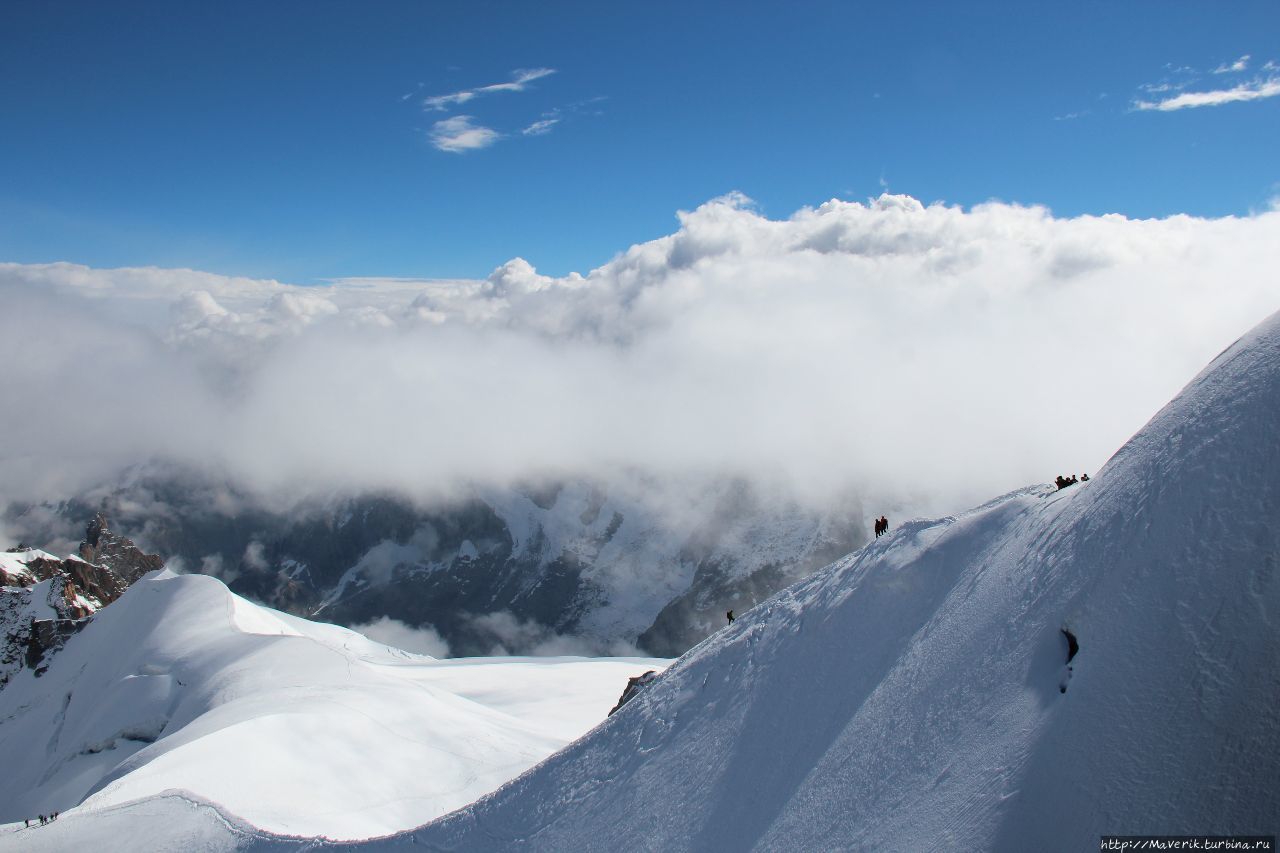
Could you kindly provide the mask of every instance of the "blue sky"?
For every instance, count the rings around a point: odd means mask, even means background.
[[[350,276],[479,277],[516,255],[553,276],[597,266],[628,246],[673,231],[676,213],[731,191],[744,192],[775,219],[832,198],[861,200],[887,190],[968,206],[990,199],[1047,205],[1058,215],[1117,212],[1133,217],[1243,214],[1267,208],[1280,188],[1280,4],[1274,3],[686,3],[108,3],[10,2],[0,13],[0,262],[70,261],[100,267],[158,265],[305,283]]]

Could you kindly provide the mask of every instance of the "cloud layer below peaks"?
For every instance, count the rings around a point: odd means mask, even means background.
[[[834,201],[773,221],[735,194],[680,214],[676,233],[632,247],[586,276],[547,277],[517,257],[483,280],[417,281],[353,278],[314,288],[172,269],[91,269],[70,264],[0,266],[0,308],[19,321],[0,341],[0,392],[10,404],[9,437],[0,464],[6,499],[50,499],[93,484],[124,466],[157,457],[218,471],[247,490],[276,495],[391,488],[426,499],[546,477],[610,478],[637,471],[659,478],[732,475],[761,478],[817,503],[852,490],[952,511],[971,501],[1071,470],[1094,470],[1218,351],[1280,305],[1271,273],[1280,266],[1280,212],[1242,218],[1133,220],[1117,215],[1057,218],[1044,208],[991,203],[966,210],[888,194],[864,204]]]

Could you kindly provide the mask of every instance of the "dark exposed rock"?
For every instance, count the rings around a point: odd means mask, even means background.
[[[629,678],[628,682],[618,702],[607,714],[611,716],[639,694],[641,690],[658,678],[658,672],[651,670],[637,676]]]
[[[80,556],[85,562],[108,568],[128,585],[133,583],[148,572],[163,568],[164,560],[158,555],[144,553],[129,539],[112,533],[108,528],[106,515],[99,511],[87,525],[85,541],[81,543],[79,550]]]
[[[103,566],[70,559],[64,562],[64,569],[79,588],[89,597],[96,600],[100,608],[118,599],[131,583]]]
[[[1060,629],[1068,642],[1067,664],[1071,663],[1079,650],[1079,644],[1077,639],[1073,632],[1066,628]]]
[[[61,649],[69,638],[84,628],[89,622],[88,617],[78,619],[35,620],[31,622],[27,640],[25,663],[28,668],[32,669],[37,677],[47,671],[48,663],[45,659]]]
[[[13,673],[24,665],[31,631],[32,620],[26,616],[26,604],[30,599],[30,590],[6,588],[0,591],[0,689],[6,684]]]

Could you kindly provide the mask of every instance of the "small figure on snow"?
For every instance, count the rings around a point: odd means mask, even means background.
[[[733,623],[735,618],[733,610],[728,610],[726,614],[729,626]]]
[[[1087,473],[1080,475],[1080,481],[1082,482],[1086,482],[1090,480],[1089,475]]]
[[[882,516],[875,521],[875,533],[876,539],[888,532],[889,525],[886,516]]]

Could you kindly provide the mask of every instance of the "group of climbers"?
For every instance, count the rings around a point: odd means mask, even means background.
[[[1055,478],[1055,482],[1059,490],[1063,489],[1079,482],[1086,482],[1090,479],[1087,473],[1077,478],[1074,473],[1069,477],[1064,477],[1060,474]]]
[[[47,815],[42,814],[38,816],[38,825],[45,825],[57,819],[60,813],[55,811]],[[31,819],[24,819],[24,828],[30,828],[31,824]]]

